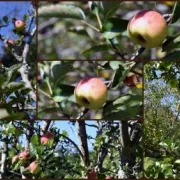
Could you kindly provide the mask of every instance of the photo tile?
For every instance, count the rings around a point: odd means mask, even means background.
[[[142,120],[132,120],[124,121],[118,120],[106,121],[82,120],[74,122],[61,120],[63,121],[42,120],[38,121],[26,120],[24,121],[0,121],[0,148],[3,149],[1,163],[5,164],[6,173],[2,173],[1,177],[5,179],[35,179],[40,178],[63,179],[125,179],[129,178],[138,179],[143,176],[142,170],[143,166],[142,149]],[[9,147],[5,149],[6,145]]]
[[[133,62],[125,61],[127,62],[115,61],[51,61],[38,62],[38,119],[107,119],[111,120],[116,119],[130,119],[142,118],[143,85],[142,82],[142,62]]]
[[[0,4],[3,10],[1,12],[0,35],[0,120],[4,120],[7,119],[11,120],[22,119],[32,119],[36,117],[37,110],[36,109],[36,62],[37,56],[36,49],[37,51],[36,26],[36,9],[34,5],[31,1],[21,1],[17,2],[13,1],[1,1]]]
[[[145,64],[144,69],[144,122],[143,133],[144,167],[144,176],[149,179],[168,179],[180,179],[180,158],[179,154],[180,150],[180,140],[179,142],[180,134],[179,130],[180,126],[180,61],[158,61],[156,62],[149,62]]]
[[[38,59],[45,60],[128,60],[142,60],[147,59],[152,60],[173,59],[180,58],[180,52],[174,50],[179,48],[178,44],[179,30],[179,2],[173,1],[136,1],[136,3],[133,1],[102,1],[98,2],[88,1],[83,2],[77,1],[42,1],[39,2],[38,15]]]

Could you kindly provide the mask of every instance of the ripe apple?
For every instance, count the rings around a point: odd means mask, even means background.
[[[130,37],[134,43],[136,43],[140,45],[145,48],[151,48],[160,46],[167,35],[167,24],[165,20],[161,14],[155,11],[145,10],[143,10],[139,12],[129,21],[127,29]]]
[[[40,137],[41,144],[48,144],[48,142],[54,138],[54,134],[50,132],[46,132],[45,134],[41,136],[41,139]]]
[[[91,169],[89,170],[88,171],[88,178],[86,178],[90,180],[93,179],[97,179],[97,175],[95,171],[93,170],[95,169]]]
[[[18,31],[23,31],[24,30],[26,25],[24,21],[22,20],[16,20],[14,23],[15,29]]]
[[[10,39],[8,39],[7,44],[7,45],[11,46],[14,45],[14,40]]]
[[[16,160],[19,160],[19,156],[17,155],[16,155],[12,158],[12,164],[13,164],[18,161]]]
[[[127,76],[126,76],[124,80],[123,79],[124,84],[125,84],[130,87],[135,87],[140,81],[138,77],[136,76],[138,75],[132,74]]]
[[[25,160],[29,158],[30,156],[30,155],[29,151],[26,150],[22,152],[19,154],[19,159],[21,160]]]
[[[37,174],[40,170],[40,166],[37,161],[33,161],[28,167],[29,171],[33,174]]]
[[[112,177],[110,176],[106,176],[105,180],[106,179],[112,180]]]
[[[76,98],[76,102],[80,105],[85,107],[89,109],[97,109],[103,106],[103,105],[106,101],[108,93],[107,91],[107,87],[106,86],[102,80],[96,77],[87,77],[83,79],[76,85],[74,92],[75,98]]]

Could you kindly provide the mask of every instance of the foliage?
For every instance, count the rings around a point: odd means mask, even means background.
[[[179,94],[179,79],[180,75],[179,68],[180,63],[173,61],[163,61],[161,62],[151,62],[145,66],[145,117],[144,134],[144,141],[145,157],[144,161],[145,165],[144,167],[145,171],[145,177],[150,178],[179,178],[180,176],[179,172],[180,168],[179,163],[180,155],[179,157],[180,149],[180,135],[179,131],[180,125],[180,121],[178,105],[180,103]],[[176,83],[172,84],[172,81]]]

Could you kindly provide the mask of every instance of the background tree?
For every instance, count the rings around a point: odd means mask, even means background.
[[[145,69],[145,115],[144,134],[145,166],[145,176],[149,178],[179,178],[180,176],[179,172],[180,166],[180,158],[179,154],[180,150],[179,132],[180,124],[180,113],[179,108],[180,101],[179,92],[180,66],[180,62],[172,61],[163,61],[161,62],[153,62],[146,64]]]

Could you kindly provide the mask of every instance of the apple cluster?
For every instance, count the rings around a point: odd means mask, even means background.
[[[28,150],[25,150],[19,153],[19,154],[14,156],[12,159],[12,164],[14,164],[18,162],[19,161],[23,162],[21,163],[26,163],[30,161],[31,160],[31,156]],[[46,145],[51,141],[53,140],[54,136],[54,134],[50,132],[47,132],[40,137],[40,141],[42,145]],[[39,173],[40,169],[40,166],[38,162],[36,161],[32,161],[26,169],[29,170],[30,173],[35,174]]]

